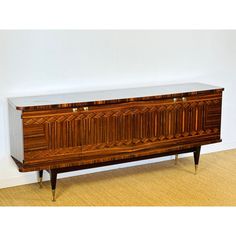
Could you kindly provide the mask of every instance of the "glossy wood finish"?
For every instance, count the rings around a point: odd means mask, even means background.
[[[95,161],[104,161],[116,158],[126,158],[144,153],[148,155],[157,153],[161,150],[173,146],[194,146],[197,141],[201,143],[215,141],[220,139],[221,97],[218,95],[207,95],[200,97],[187,97],[185,101],[180,100],[175,102],[171,99],[166,99],[157,101],[137,102],[132,102],[114,106],[105,105],[90,107],[89,111],[78,111],[74,112],[70,110],[61,111],[55,114],[53,110],[46,113],[31,112],[23,113],[24,145],[24,165],[27,166],[52,162],[52,166],[48,165],[50,169],[56,167],[66,167],[72,161],[78,160],[83,164],[88,164]],[[66,160],[63,164],[59,163],[59,166],[54,166],[59,162]]]
[[[202,86],[203,90],[186,92],[186,88],[177,93],[151,96],[112,100],[94,101],[85,101],[69,104],[57,104],[51,105],[45,104],[38,106],[24,106],[20,107],[12,103],[18,99],[9,100],[11,122],[9,126],[14,126],[15,112],[20,109],[22,119],[21,123],[23,131],[21,137],[23,145],[23,158],[15,155],[17,147],[13,147],[12,155],[20,171],[50,170],[53,190],[56,186],[55,176],[62,171],[93,167],[144,159],[158,156],[181,153],[193,150],[195,163],[198,164],[201,145],[220,142],[222,95],[223,89],[214,87]],[[14,142],[14,135],[18,132],[17,125],[11,134],[12,146],[18,145]]]
[[[85,106],[98,105],[111,104],[124,103],[134,101],[144,101],[162,99],[167,98],[171,98],[174,94],[179,97],[189,96],[198,94],[213,93],[217,93],[223,90],[222,88],[215,86],[199,83],[186,83],[182,84],[178,84],[166,85],[147,87],[142,87],[122,89],[118,89],[99,91],[82,92],[78,93],[61,94],[57,94],[37,96],[10,98],[8,101],[15,109],[25,111],[34,111],[55,109],[62,108],[73,108],[75,107],[82,108]]]

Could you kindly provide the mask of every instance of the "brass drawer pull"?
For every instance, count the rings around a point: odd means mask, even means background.
[[[82,108],[85,110],[83,111],[88,111],[90,109],[87,107]]]
[[[188,100],[187,99],[186,97],[182,97],[182,101],[184,102]]]
[[[79,110],[77,108],[73,108],[72,110],[73,112],[77,112]]]
[[[173,98],[173,102],[177,102],[177,98]]]

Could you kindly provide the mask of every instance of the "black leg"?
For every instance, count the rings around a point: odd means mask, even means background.
[[[39,178],[39,183],[41,189],[42,187],[43,173],[43,170],[41,170],[38,172]]]
[[[199,162],[200,154],[201,146],[199,146],[199,148],[198,146],[194,152],[194,156],[195,168],[195,174],[197,174],[197,171]]]
[[[50,171],[51,186],[52,192],[52,201],[56,201],[55,196],[56,187],[57,177],[57,171],[53,169],[51,170]]]

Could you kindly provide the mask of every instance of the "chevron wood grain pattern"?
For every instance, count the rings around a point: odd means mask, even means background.
[[[162,101],[133,102],[110,107],[105,105],[90,107],[88,111],[80,111],[74,112],[70,110],[63,110],[54,114],[52,110],[45,114],[41,112],[23,112],[24,148],[25,164],[49,161],[61,161],[69,157],[71,161],[79,158],[84,160],[90,162],[93,155],[96,160],[98,156],[102,156],[107,153],[110,157],[106,157],[108,161],[114,155],[128,153],[127,157],[134,154],[136,150],[157,149],[165,147],[167,142],[169,146],[186,140],[186,144],[190,144],[202,139],[204,141],[207,135],[207,141],[220,139],[221,99],[221,95],[208,96],[192,98],[194,97],[186,98],[186,101],[161,100]]]
[[[14,135],[20,132],[19,127],[22,129],[21,134],[18,138],[22,138],[21,147],[17,147],[17,142],[13,142],[12,156],[21,171],[49,170],[63,168],[69,168],[83,166],[101,166],[114,163],[119,163],[165,155],[172,153],[180,153],[189,150],[193,151],[203,145],[220,142],[222,103],[222,88],[213,90],[187,93],[173,94],[159,96],[130,99],[117,99],[116,101],[94,102],[76,104],[63,104],[63,107],[57,106],[49,107],[51,106],[39,107],[35,106],[22,109],[22,111],[17,111],[18,107],[9,109],[11,119],[10,123],[11,129],[11,140],[15,140]],[[18,125],[14,127],[14,115],[16,111],[21,113],[21,120],[18,115]],[[13,150],[22,150],[22,156],[18,157]]]

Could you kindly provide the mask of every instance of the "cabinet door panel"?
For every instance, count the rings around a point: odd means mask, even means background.
[[[133,113],[131,108],[118,107],[114,109],[103,109],[105,108],[99,109],[91,110],[83,112],[81,140],[82,140],[82,150],[83,152],[102,149],[115,149],[117,152],[120,148],[125,147],[129,148],[132,144],[132,133],[133,129],[132,125]]]
[[[221,103],[222,103],[221,99],[215,99],[217,100],[208,101],[207,104],[207,108],[205,116],[205,129],[207,130],[209,129],[214,132],[220,132],[221,120]]]
[[[23,114],[23,128],[24,134],[25,162],[49,161],[52,160],[61,160],[67,158],[77,158],[81,153],[81,113],[75,113],[71,112],[63,113],[61,110],[61,113],[58,112],[52,115],[47,114],[43,115],[41,111],[39,115],[37,112]]]
[[[134,142],[134,149],[149,148],[151,144],[157,148],[166,146],[167,144],[171,146],[171,142],[175,145],[179,143],[182,145],[185,141],[186,145],[193,143],[197,140],[199,142],[206,140],[206,136],[209,135],[208,141],[213,140],[220,137],[221,101],[221,96],[216,96],[208,99],[203,97],[194,99],[191,96],[191,99],[178,100],[177,102],[173,102],[151,103],[153,104],[148,103],[144,104],[136,109],[134,115],[134,126],[136,127],[133,138]]]
[[[45,133],[45,129],[44,125],[40,124],[33,124],[24,127],[24,145],[25,151],[42,150],[47,149],[47,142]]]
[[[159,142],[172,139],[181,135],[182,129],[181,125],[182,119],[183,113],[181,104],[164,104],[160,105],[160,102],[150,103],[152,104],[147,103],[135,109],[134,118],[134,122],[135,130],[133,138],[135,145],[148,143],[149,142]]]

